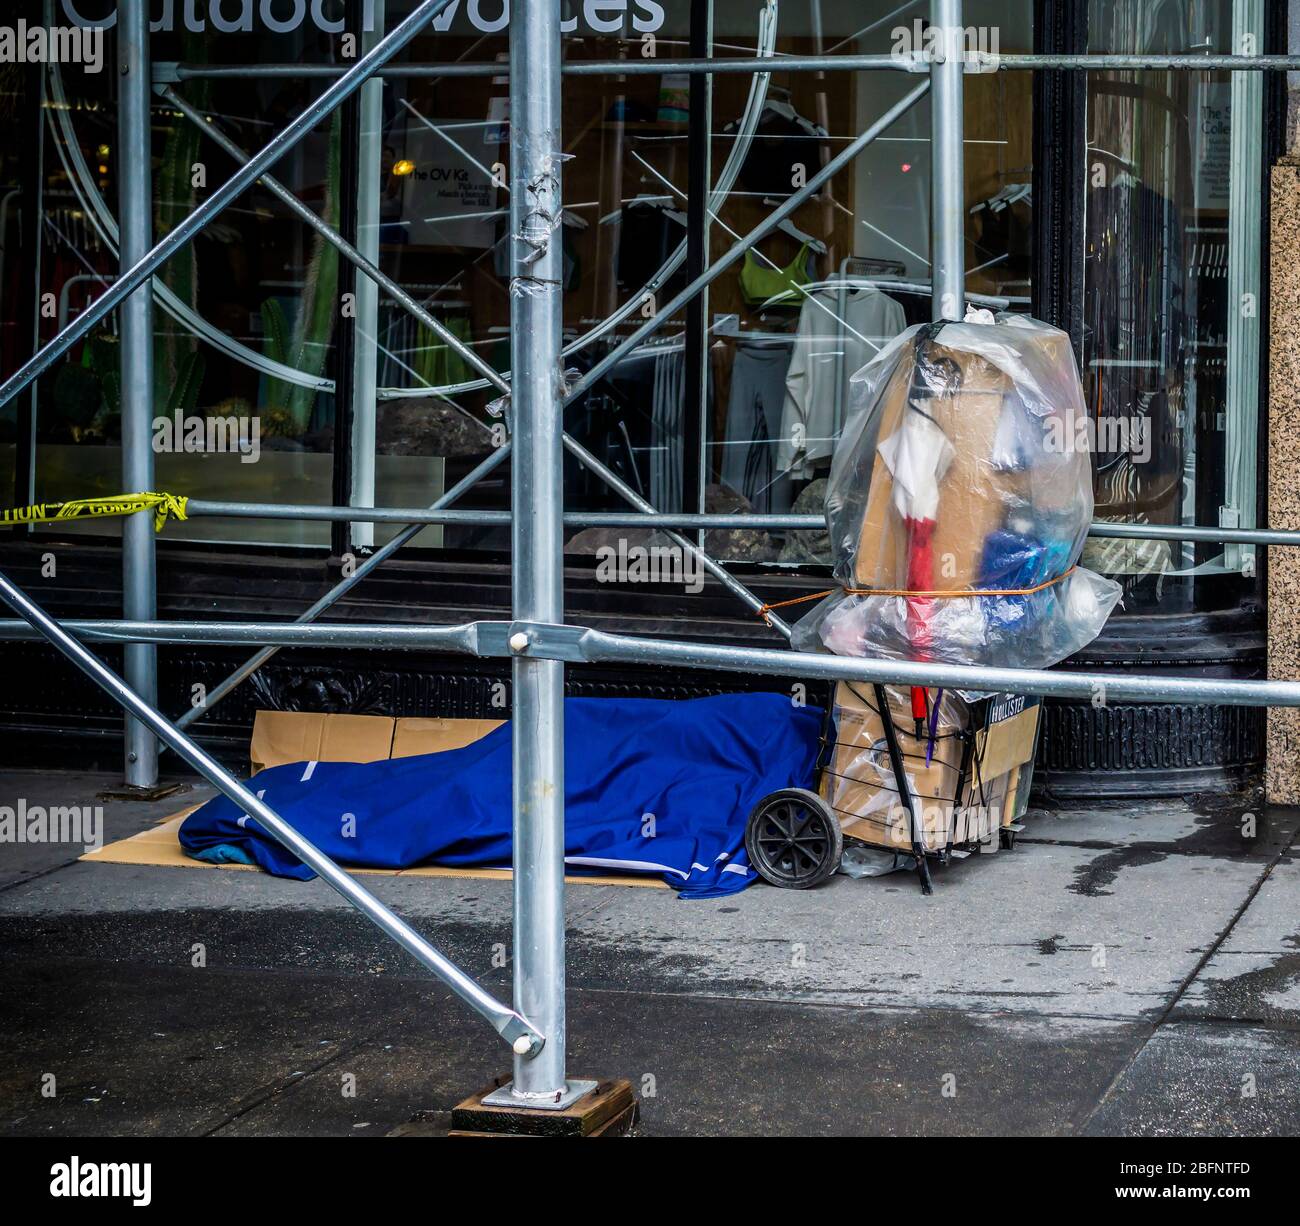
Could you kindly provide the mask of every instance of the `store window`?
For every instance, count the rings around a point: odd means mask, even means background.
[[[566,366],[582,373],[909,90],[918,78],[898,72],[781,72],[784,55],[886,53],[928,17],[925,0],[568,0],[564,54],[570,61],[771,54],[772,74],[567,76],[564,89]],[[157,488],[199,497],[306,503],[430,504],[489,456],[505,437],[489,391],[468,364],[346,264],[266,190],[253,188],[164,269],[155,286],[156,415],[183,423],[181,436],[157,448]],[[1261,76],[1240,73],[1089,73],[1086,220],[1084,382],[1098,427],[1098,515],[1160,523],[1253,523],[1258,419]],[[572,405],[565,424],[587,449],[662,511],[819,513],[830,452],[849,407],[848,377],[902,326],[929,318],[929,99],[922,99],[748,256]],[[425,71],[373,81],[275,168],[276,177],[333,222],[493,368],[509,368],[508,87],[504,73],[469,77]],[[113,35],[106,68],[6,66],[3,231],[3,364],[11,371],[116,276],[117,157]],[[325,84],[293,69],[350,64],[341,35],[357,29],[361,51],[411,10],[409,0],[217,3],[154,4],[153,59],[196,69],[175,88],[247,150],[259,147]],[[1012,310],[1029,310],[1034,212],[1032,74],[1008,72],[965,75],[966,291]],[[31,420],[23,397],[0,412],[0,484],[15,502],[121,492],[115,322],[108,321],[40,381]],[[1264,0],[1093,0],[1087,7],[1091,50],[1229,50],[1262,33]],[[1250,574],[1250,549],[1091,541],[1088,564],[1124,579],[1135,601],[1194,595],[1209,578]],[[232,172],[232,162],[161,99],[154,108],[154,226],[160,234]],[[506,59],[509,0],[455,3],[397,61],[431,65]],[[828,558],[821,534],[731,530],[708,535],[718,557],[772,567],[822,567]],[[165,538],[327,547],[328,524],[208,519],[168,527]],[[978,42],[1005,53],[1033,49],[1033,0],[969,0],[963,17]],[[505,530],[448,525],[420,535],[424,548],[505,552]],[[627,504],[570,457],[564,478],[571,511],[621,509]],[[114,0],[46,0],[47,20],[112,20]],[[257,453],[186,448],[183,427],[197,420],[205,442],[257,429]],[[507,463],[458,503],[501,510],[510,504]],[[279,76],[203,76],[204,65],[289,65]],[[573,558],[594,554],[607,533],[572,530],[565,547]],[[366,547],[393,532],[356,526],[352,543]]]
[[[928,4],[768,0],[654,3],[572,4],[565,53],[569,61],[649,60],[699,55],[772,56],[770,77],[720,74],[711,82],[669,72],[569,76],[564,91],[565,212],[563,218],[566,366],[582,375],[767,216],[917,82],[898,72],[781,72],[785,55],[889,52],[919,33]],[[598,380],[568,412],[569,433],[634,490],[664,512],[820,513],[831,451],[848,409],[849,378],[907,324],[929,318],[929,103],[923,99],[731,270]],[[506,78],[472,90],[460,79],[435,76],[384,81],[385,155],[411,168],[385,214],[385,268],[404,284],[432,284],[475,348],[500,368],[507,362],[508,254],[505,190],[492,185],[493,170],[509,155]],[[1027,309],[1030,295],[1032,84],[1024,74],[986,74],[967,77],[968,288],[1009,309]],[[453,484],[489,452],[483,393],[464,391],[468,373],[454,362],[446,384],[431,389],[413,381],[378,406],[381,449],[386,419],[423,422]],[[707,544],[720,558],[776,566],[823,566],[829,560],[823,534],[736,530],[711,534]],[[1032,48],[1032,7],[1028,0],[970,3],[965,18],[980,44],[994,51]],[[438,61],[505,57],[505,33],[469,7],[448,20],[435,45]],[[627,507],[599,478],[570,457],[566,469],[566,504],[577,511]],[[651,532],[591,529],[569,533],[569,556],[591,555],[615,536],[635,545]],[[506,546],[503,530],[446,529],[447,545]],[[467,505],[506,505],[503,479],[466,499]],[[434,252],[446,253],[445,266],[431,267]],[[700,225],[692,242],[692,203]],[[380,481],[379,501],[394,501]]]
[[[739,275],[726,274],[710,290],[706,305],[710,380],[705,397],[706,475],[698,510],[821,514],[831,453],[851,404],[850,378],[906,325],[930,319],[930,102],[927,96],[899,119],[744,261]],[[928,14],[928,4],[826,4],[783,6],[774,39],[775,70],[730,191],[710,222],[710,253],[715,259],[789,195],[806,168],[819,168],[912,88],[916,78],[899,73],[780,73],[782,55],[883,53],[914,44]],[[1027,74],[968,74],[965,79],[966,288],[996,308],[1026,310],[1030,295],[1032,135],[1031,80]],[[781,565],[828,564],[830,550],[824,533],[739,532],[714,533],[711,544],[722,557]],[[1032,5],[1016,0],[965,5],[964,18],[973,48],[1032,51]],[[711,145],[715,188],[730,184],[728,160],[744,137],[747,82],[719,76],[713,86]],[[716,9],[714,37],[718,55],[744,44],[749,5],[728,2]]]
[[[336,343],[339,329],[338,260],[334,252],[260,189],[246,194],[165,265],[154,281],[154,445],[157,488],[203,499],[322,502],[331,498]],[[37,242],[39,298],[22,295],[6,302],[6,317],[34,323],[42,344],[78,315],[117,275],[118,192],[123,177],[138,172],[118,157],[116,40],[110,28],[104,39],[105,63],[98,72],[75,62],[22,66],[19,87],[36,101],[37,131],[22,134],[39,174],[35,212],[21,221]],[[51,501],[121,492],[121,390],[116,316],[110,316],[39,382],[32,432],[32,500]],[[153,229],[161,237],[232,171],[231,163],[185,117],[159,101],[153,108]],[[155,6],[154,61],[245,63],[273,54],[292,60],[324,61],[330,39],[309,25],[268,41],[217,32],[215,11],[186,24],[186,10]],[[258,148],[319,91],[319,83],[288,78],[255,82],[186,82],[183,96],[246,147]],[[299,197],[337,225],[340,214],[341,119],[336,117],[312,133],[274,171]],[[324,525],[196,520],[168,527],[168,538],[323,545],[329,534]],[[90,26],[114,20],[114,6],[101,0],[46,3],[46,23]],[[103,521],[58,531],[117,536],[119,523]]]
[[[1263,74],[1244,72],[1107,72],[1088,73],[1088,183],[1086,201],[1084,384],[1095,427],[1097,517],[1123,522],[1255,526],[1260,375]],[[1093,0],[1089,7],[1089,50],[1124,53],[1263,52],[1265,0]],[[1124,583],[1127,609],[1191,609],[1235,579],[1239,587],[1255,574],[1254,548],[1177,542],[1092,539],[1085,548],[1083,563]]]
[[[201,498],[328,503],[342,486],[381,505],[428,505],[486,458],[504,437],[488,392],[467,363],[362,277],[353,285],[336,252],[263,189],[252,189],[165,267],[155,282],[156,487]],[[905,73],[781,73],[783,55],[890,51],[926,17],[927,4],[836,0],[573,0],[564,11],[569,60],[771,54],[771,78],[623,74],[567,78],[564,98],[566,362],[582,372],[765,216],[916,82]],[[924,99],[691,307],[608,373],[568,413],[570,432],[661,511],[818,512],[829,454],[847,409],[847,378],[905,324],[928,317],[929,105]],[[275,168],[275,176],[364,250],[491,366],[509,368],[508,93],[506,78],[423,74],[368,83],[354,107],[324,123]],[[17,73],[8,119],[40,181],[30,208],[6,211],[7,238],[36,236],[37,280],[53,315],[18,294],[5,300],[6,367],[21,361],[25,328],[48,340],[116,276],[115,218],[122,167],[116,157],[116,86],[110,30],[106,72],[65,64]],[[154,5],[153,59],[194,69],[175,88],[247,150],[259,147],[323,85],[305,74],[205,76],[205,65],[347,65],[341,34],[359,29],[361,51],[411,9],[407,2],[325,0],[317,5]],[[108,320],[39,383],[26,469],[21,405],[10,406],[3,424],[6,478],[40,501],[121,492],[116,323]],[[1027,74],[967,76],[968,289],[1027,305],[1031,105]],[[153,112],[154,231],[161,235],[234,168],[191,122],[160,99]],[[457,2],[402,57],[422,64],[505,59],[509,10],[507,0]],[[325,546],[328,524],[205,519],[168,527],[168,539]],[[817,535],[730,531],[709,541],[722,557],[778,565],[822,564],[826,550]],[[1030,49],[1030,0],[969,3],[965,20],[998,50]],[[573,461],[565,474],[571,509],[614,509],[625,504]],[[447,528],[421,533],[420,546],[504,550],[501,529]],[[46,21],[112,22],[114,0],[46,0]],[[461,506],[508,506],[508,464],[461,502]],[[703,233],[688,242],[691,190],[710,183]],[[593,553],[600,533],[571,533],[571,554]],[[356,527],[355,543],[367,546],[392,530]],[[118,525],[98,522],[84,531],[114,535]],[[7,152],[8,181],[22,177]]]

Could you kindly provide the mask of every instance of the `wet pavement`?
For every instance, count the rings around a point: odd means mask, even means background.
[[[640,1094],[646,1134],[1291,1134],[1300,1131],[1300,812],[1193,798],[1031,813],[1015,850],[973,857],[936,872],[936,895],[924,899],[908,875],[854,882],[842,876],[811,892],[755,887],[727,899],[686,902],[669,891],[575,884],[567,891],[571,1074],[630,1078]],[[0,1135],[215,1134],[389,1135],[419,1113],[435,1133],[452,1105],[509,1067],[509,1054],[489,1029],[319,882],[293,883],[252,872],[79,863],[80,845],[0,843]],[[495,880],[366,877],[362,880],[460,965],[504,997],[510,988],[510,886]],[[106,775],[0,773],[0,805],[87,805],[116,780]],[[121,839],[210,794],[201,786],[157,804],[103,801],[106,840]]]

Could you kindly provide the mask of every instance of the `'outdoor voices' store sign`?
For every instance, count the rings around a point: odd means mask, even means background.
[[[151,7],[151,30],[156,33],[184,30],[194,33],[291,33],[309,24],[327,33],[342,33],[345,26],[337,0],[153,0]],[[665,0],[573,0],[572,16],[560,24],[566,34],[584,28],[593,33],[619,33],[629,26],[639,34],[659,31],[665,22]],[[433,29],[444,32],[467,25],[484,34],[504,31],[510,23],[510,0],[453,0],[432,22]],[[116,7],[101,0],[60,0],[66,19],[75,25],[111,28],[117,21]],[[362,0],[362,24],[365,31],[374,30],[374,0]]]

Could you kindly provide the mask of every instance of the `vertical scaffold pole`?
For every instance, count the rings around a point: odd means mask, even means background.
[[[351,463],[351,506],[375,506],[379,312],[380,288],[368,275],[357,278],[353,390],[353,429]],[[380,187],[384,124],[383,107],[385,82],[377,76],[366,82],[359,92],[359,181],[356,246],[374,265],[380,265]],[[354,6],[353,13],[370,12],[374,27],[358,33],[364,53],[378,44],[386,27],[385,0],[371,0],[371,4]],[[368,550],[374,547],[374,524],[352,523],[349,547]]]
[[[119,180],[120,268],[127,271],[152,249],[151,134],[151,98],[148,0],[125,0],[119,7],[118,34],[119,97],[116,165]],[[151,287],[147,281],[121,304],[120,313],[120,349],[122,492],[152,491],[155,479],[152,443],[153,404],[153,329]],[[129,620],[156,618],[156,565],[153,515],[141,512],[123,519],[123,614]],[[128,714],[125,720],[124,780],[130,786],[153,788],[158,782],[158,742],[146,726]],[[130,644],[124,648],[124,675],[129,686],[151,706],[157,707],[157,647],[150,644]]]
[[[562,425],[561,347],[562,320],[560,0],[528,0],[513,7],[510,31],[510,217],[512,240],[511,323],[513,453],[512,458],[512,606],[515,621],[563,622]],[[566,1074],[564,879],[563,664],[558,661],[518,657],[513,660],[514,1001],[524,1003],[547,1039],[540,1054],[516,1056],[510,1093],[517,1103],[542,1107],[563,1105],[570,1097]]]
[[[964,44],[961,0],[931,0],[931,24],[936,30],[935,57],[931,65],[931,201],[932,319],[961,319],[964,315],[964,241],[965,219],[964,190]]]

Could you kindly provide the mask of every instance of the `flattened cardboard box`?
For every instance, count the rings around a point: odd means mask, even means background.
[[[296,762],[312,761],[364,763],[389,758],[391,751],[395,721],[392,717],[258,710],[256,714],[250,748],[250,761],[254,772],[273,766]]]
[[[392,744],[390,758],[400,758],[461,748],[477,741],[508,721],[484,719],[452,719],[421,717],[397,718]]]
[[[294,762],[313,761],[362,763],[444,751],[470,745],[506,721],[415,717],[395,720],[391,717],[259,710],[256,714],[250,748],[250,760],[253,771]]]

